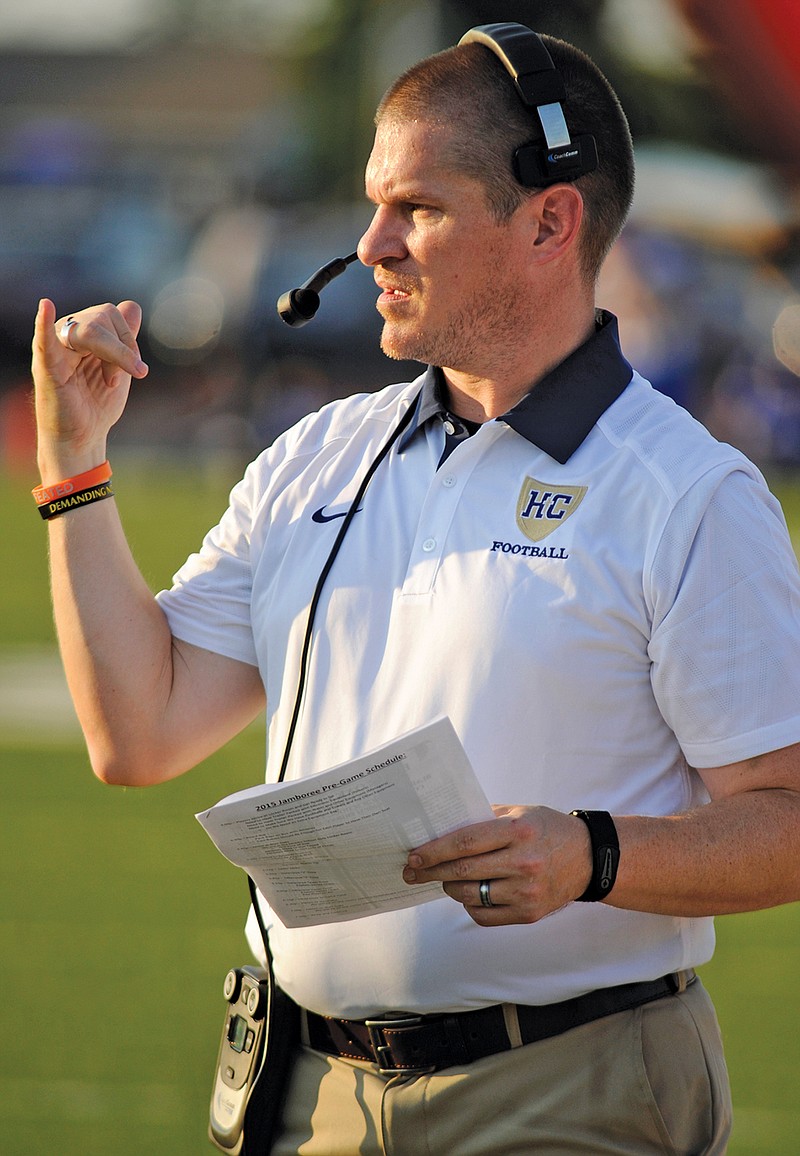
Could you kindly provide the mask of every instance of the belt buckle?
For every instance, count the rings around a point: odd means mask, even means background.
[[[420,1075],[435,1071],[435,1065],[426,1066],[417,1068],[409,1067],[397,1068],[385,1066],[385,1061],[391,1059],[391,1045],[387,1044],[383,1035],[384,1029],[396,1027],[410,1027],[419,1026],[422,1022],[422,1016],[406,1015],[387,1015],[386,1017],[375,1019],[366,1019],[364,1023],[369,1035],[369,1040],[374,1052],[379,1070],[382,1075]]]

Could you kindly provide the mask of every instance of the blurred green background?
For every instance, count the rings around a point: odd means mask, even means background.
[[[190,1156],[212,1150],[205,1135],[213,1068],[224,1011],[221,984],[228,967],[249,960],[242,933],[247,904],[245,876],[221,858],[192,816],[230,791],[261,780],[264,734],[257,725],[192,773],[152,790],[106,788],[93,778],[74,723],[65,707],[52,640],[43,527],[30,499],[28,479],[0,478],[0,525],[7,547],[0,649],[0,778],[3,788],[3,886],[0,895],[0,1030],[6,1043],[0,1062],[1,1151],[9,1156],[140,1156],[151,1153]],[[800,1129],[800,1035],[797,1030],[800,905],[719,920],[719,950],[703,976],[717,1004],[728,1051],[737,1114],[732,1156],[797,1154]],[[114,467],[119,505],[137,556],[154,589],[163,585],[223,508],[234,465],[208,473],[123,460]],[[800,544],[800,482],[786,477],[773,481],[796,531],[795,548]]]

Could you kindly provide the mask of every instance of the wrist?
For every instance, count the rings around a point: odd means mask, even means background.
[[[594,811],[574,810],[571,815],[580,819],[588,830],[591,846],[591,857],[592,873],[588,884],[582,894],[576,897],[578,901],[595,902],[604,900],[611,892],[616,880],[620,856],[619,842],[615,825],[610,813],[603,811]]]
[[[78,476],[94,469],[106,461],[106,450],[105,443],[80,448],[62,446],[40,447],[36,457],[42,486],[56,485],[65,479]]]
[[[32,494],[43,520],[50,520],[76,508],[97,502],[113,496],[113,489],[111,485],[112,471],[107,460],[92,468],[72,476],[60,479],[57,483],[43,484],[34,488]]]

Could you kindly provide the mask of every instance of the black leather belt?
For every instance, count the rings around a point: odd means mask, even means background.
[[[518,1046],[509,1035],[506,1014],[502,1005],[493,1006],[462,1013],[413,1016],[402,1013],[388,1013],[383,1017],[364,1020],[337,1019],[302,1010],[309,1046],[329,1054],[376,1063],[384,1075],[429,1072],[465,1064]],[[558,1035],[576,1026],[683,991],[696,977],[694,971],[682,971],[653,980],[597,990],[562,1002],[542,1006],[514,1005],[522,1044],[529,1044]]]

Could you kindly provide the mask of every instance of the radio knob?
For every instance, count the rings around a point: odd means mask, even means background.
[[[260,986],[255,986],[250,991],[247,1000],[247,1011],[254,1020],[262,1019],[265,1012],[265,1002],[262,990]]]
[[[233,1003],[237,1000],[241,986],[242,975],[238,969],[231,969],[227,974],[224,981],[223,990],[224,997],[228,1002]]]

